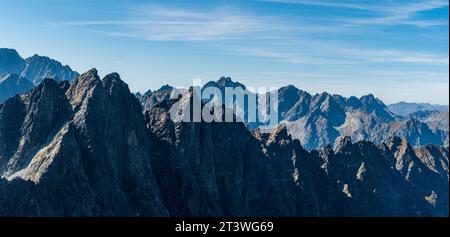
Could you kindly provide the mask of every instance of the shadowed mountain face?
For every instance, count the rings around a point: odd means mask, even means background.
[[[4,102],[7,99],[17,94],[23,94],[31,90],[34,86],[31,82],[26,79],[22,77],[20,77],[16,74],[9,74],[4,77],[5,78],[0,78],[0,103]]]
[[[20,75],[23,70],[25,67],[25,63],[24,59],[20,57],[16,50],[12,49],[0,48],[0,77],[7,76],[5,75],[12,74],[16,74]]]
[[[167,96],[166,88],[142,96],[150,99],[152,95],[159,96],[143,112],[140,103],[116,73],[111,74],[100,80],[96,70],[92,69],[79,77],[71,84],[47,79],[23,96],[14,96],[0,105],[0,216],[448,216],[448,149],[431,145],[413,148],[406,139],[391,137],[378,145],[364,141],[352,143],[350,136],[338,138],[334,149],[329,146],[310,152],[304,150],[299,140],[293,139],[285,125],[277,126],[272,133],[263,133],[258,129],[250,132],[244,123],[196,122],[184,122],[172,119],[168,111],[173,108],[185,112],[198,96],[191,90],[186,90],[176,99],[158,99]],[[345,109],[337,105],[344,102],[324,93],[310,98],[311,114],[334,127],[333,122],[344,120]],[[360,106],[378,115],[376,106],[368,106],[361,102]],[[233,112],[222,106],[224,114]],[[334,113],[336,117],[330,117],[327,113]],[[301,98],[303,93],[294,92]]]
[[[149,145],[144,120],[139,103],[129,91],[127,85],[120,80],[117,74],[111,74],[100,80],[95,69],[80,76],[68,89],[66,84],[49,79],[43,81],[33,90],[21,98],[17,96],[8,100],[2,105],[0,113],[0,145],[1,149],[0,162],[1,181],[0,186],[0,213],[4,215],[35,216],[71,216],[75,215],[92,216],[164,216],[168,213],[161,201],[149,160]]]

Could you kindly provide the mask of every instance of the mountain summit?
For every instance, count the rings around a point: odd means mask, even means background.
[[[67,65],[64,66],[59,62],[46,56],[40,56],[36,54],[35,55],[24,60],[26,65],[24,69],[21,74],[21,76],[26,78],[35,84],[37,84],[45,78],[52,78],[58,81],[65,81],[63,80],[71,81],[79,75],[78,73],[74,71]]]
[[[3,82],[0,86],[0,102],[1,102],[8,98],[17,94],[22,94],[30,89],[33,85],[38,85],[43,80],[47,78],[51,78],[58,81],[71,81],[80,75],[67,65],[63,66],[60,62],[45,56],[34,55],[34,56],[24,59],[13,49],[0,48],[0,78]],[[5,86],[6,80],[5,79],[12,80],[11,78],[6,78],[10,74],[17,75],[21,77],[20,83],[10,83]]]

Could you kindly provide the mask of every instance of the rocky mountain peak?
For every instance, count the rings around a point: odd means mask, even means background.
[[[342,152],[344,151],[353,145],[352,140],[350,136],[342,136],[344,137],[339,137],[337,142],[336,142],[334,150],[337,152]]]
[[[281,98],[285,100],[295,100],[299,98],[299,95],[302,91],[292,85],[287,85],[289,86],[285,86],[278,89],[278,95],[279,99]]]
[[[377,117],[381,118],[382,119],[391,120],[395,117],[394,116],[388,109],[384,103],[373,95],[374,94],[367,94],[369,95],[361,96],[359,100],[361,101],[363,110],[367,113],[375,113]]]
[[[117,73],[113,73],[106,75],[102,80],[102,84],[103,86],[110,95],[113,95],[121,93],[129,94],[130,92],[128,86],[125,82],[121,80],[120,75]]]
[[[227,77],[223,76],[217,80],[216,83],[222,86],[233,85],[234,83],[230,77]]]
[[[393,136],[389,137],[382,143],[386,144],[389,149],[393,149],[400,146],[401,145],[405,143],[405,140],[400,137],[396,136]]]
[[[216,81],[211,81],[207,83],[203,86],[203,88],[212,87],[217,87],[221,89],[225,88],[226,87],[230,87],[234,88],[239,87],[243,89],[246,89],[246,87],[242,84],[238,82],[234,82],[230,77],[221,76],[223,77],[220,78]]]
[[[25,67],[25,61],[23,60],[15,49],[1,48],[0,49],[0,77],[4,76],[11,73],[14,74],[20,74]]]
[[[26,66],[22,72],[21,75],[27,78],[35,84],[37,84],[41,81],[46,78],[52,78],[59,81],[66,80],[71,81],[79,75],[78,73],[74,71],[67,65],[63,65],[58,61],[46,56],[41,56],[36,54],[31,57],[25,59]]]
[[[142,98],[150,96],[153,92],[153,91],[149,89],[149,90],[146,91],[142,96]]]
[[[39,151],[41,145],[57,132],[57,131],[72,115],[71,107],[66,98],[58,83],[51,79],[46,79],[31,91],[22,97],[22,101],[24,104],[24,113],[22,118],[17,119],[22,122],[21,129],[17,132],[23,137],[18,141],[17,150],[6,165],[3,176],[11,179],[23,175],[22,170],[26,168],[35,153]]]
[[[173,87],[167,84],[165,85],[164,85],[157,90],[157,92],[166,91],[170,91],[174,89]],[[151,95],[151,91],[148,91],[144,94],[144,96],[150,92]]]
[[[102,89],[101,81],[95,68],[94,67],[77,78],[67,90],[66,95],[69,99],[75,111],[78,110],[84,100],[88,95],[92,96],[94,88],[99,84]]]
[[[289,135],[286,126],[283,124],[279,124],[269,136],[266,142],[267,145],[274,143],[278,143],[276,142],[291,140],[291,136]]]

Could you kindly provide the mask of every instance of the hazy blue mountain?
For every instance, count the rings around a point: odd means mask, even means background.
[[[64,66],[59,62],[48,57],[35,55],[26,59],[24,59],[13,49],[0,48],[0,78],[4,77],[10,74],[18,75],[22,78],[26,78],[26,80],[18,80],[15,82],[8,82],[8,85],[3,85],[3,89],[0,92],[0,102],[16,94],[21,94],[29,90],[29,82],[36,85],[46,78],[51,78],[60,81],[71,81],[80,75],[68,66]]]
[[[9,74],[2,78],[0,76],[0,103],[4,102],[7,99],[11,97],[16,95],[20,95],[27,92],[33,88],[34,87],[33,83],[32,83],[26,79],[17,75],[18,74]]]
[[[52,78],[58,81],[65,81],[63,80],[71,81],[80,75],[71,69],[68,65],[63,66],[60,62],[45,56],[35,55],[26,59],[25,58],[26,68],[22,71],[21,75],[26,78],[32,82],[36,85],[41,81],[46,78]]]
[[[5,75],[12,74],[16,74],[20,75],[25,67],[25,60],[18,54],[16,50],[12,49],[2,48],[0,48],[0,77],[7,76]]]
[[[449,111],[427,110],[423,111],[419,111],[412,113],[408,115],[410,118],[414,118],[426,123],[431,129],[435,130],[439,129],[441,130],[448,131],[449,129]]]
[[[402,116],[406,116],[409,114],[419,111],[433,110],[437,110],[443,112],[450,110],[448,105],[441,105],[425,103],[414,103],[400,102],[398,103],[388,105],[389,110],[393,112],[395,114]]]

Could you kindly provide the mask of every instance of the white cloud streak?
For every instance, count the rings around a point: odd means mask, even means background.
[[[379,50],[338,47],[334,46],[328,42],[320,43],[315,41],[314,46],[314,50],[308,49],[306,45],[302,48],[290,47],[292,51],[268,49],[261,47],[248,46],[244,47],[242,46],[228,49],[235,53],[250,56],[270,58],[281,61],[295,64],[314,65],[354,65],[382,63],[404,63],[413,64],[444,65],[449,65],[449,60],[448,55],[441,55],[411,51],[393,50]]]
[[[298,19],[294,22],[289,18],[257,15],[226,7],[200,11],[172,8],[151,5],[131,10],[132,19],[118,20],[110,20],[78,21],[58,23],[59,26],[70,27],[81,27],[110,36],[130,37],[154,41],[172,41],[205,42],[210,46],[216,44],[219,51],[227,51],[235,54],[273,59],[279,61],[295,64],[314,65],[350,65],[384,63],[402,63],[440,65],[449,65],[448,54],[442,55],[420,52],[389,49],[363,49],[321,39],[314,39],[314,34],[338,34],[343,32],[354,33],[356,29],[338,25],[314,24]],[[416,13],[442,7],[449,3],[440,1],[414,2],[409,4],[380,7],[388,2],[383,0],[381,5],[367,4],[345,1],[279,0],[265,0],[271,1],[332,7],[347,8],[381,13],[385,16],[373,20],[382,23],[401,19],[411,21],[411,16]],[[359,24],[364,24],[364,20],[351,20]],[[429,20],[421,24],[431,24]],[[275,46],[279,42],[281,47]]]
[[[448,19],[437,20],[421,19],[417,17],[418,14],[424,12],[449,6],[449,2],[446,0],[437,0],[419,1],[415,0],[406,2],[381,0],[379,1],[373,1],[369,4],[362,1],[350,1],[316,0],[260,0],[266,2],[275,2],[280,3],[295,4],[333,8],[356,10],[373,14],[374,16],[370,16],[362,18],[344,18],[340,19],[350,24],[359,25],[413,25],[419,27],[427,27],[441,25],[448,25]]]
[[[227,8],[221,8],[206,12],[195,11],[179,9],[165,8],[158,6],[150,6],[135,11],[135,18],[143,18],[136,20],[120,20],[98,21],[81,21],[67,22],[59,25],[76,27],[74,26],[86,27],[105,26],[120,27],[120,29],[104,31],[111,35],[133,36],[156,41],[201,41],[231,39],[253,39],[263,35],[276,35],[276,32],[285,31],[289,30],[290,25],[279,21],[279,19],[254,15]]]

